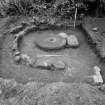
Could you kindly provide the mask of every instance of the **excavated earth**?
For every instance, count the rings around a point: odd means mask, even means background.
[[[88,40],[89,44],[93,50],[96,55],[97,55],[100,60],[100,65],[102,69],[102,72],[101,70],[103,77],[104,81],[105,79],[105,69],[104,71],[105,59],[104,61],[105,57],[105,18],[87,18],[83,21],[85,22],[82,24],[82,29],[84,30],[86,37]]]
[[[94,83],[93,82],[89,77],[94,74],[93,67],[97,65],[98,66],[100,67],[102,71],[104,70],[104,66],[103,64],[94,52],[92,48],[89,45],[84,32],[79,28],[74,29],[70,27],[68,28],[63,27],[37,31],[29,32],[23,37],[19,43],[19,50],[23,53],[27,54],[34,60],[39,59],[44,60],[52,58],[61,61],[62,61],[68,66],[63,70],[53,70],[37,68],[32,66],[32,67],[25,65],[16,64],[13,59],[14,59],[12,53],[12,49],[14,38],[13,34],[9,33],[9,29],[10,29],[16,26],[18,24],[11,24],[5,30],[1,31],[0,41],[0,78],[1,76],[0,83],[1,84],[0,91],[0,101],[1,105],[56,105],[104,105],[105,103],[105,92],[104,85],[100,86],[93,86],[89,85]],[[46,43],[42,41],[46,36],[51,35],[58,37],[57,35],[62,32],[65,32],[68,36],[72,35],[76,36],[78,40],[80,45],[76,48],[66,47],[62,47],[63,44],[60,43],[59,46],[54,43],[53,45],[46,45]],[[40,48],[35,44],[36,42],[47,48],[56,46],[57,50],[46,50]],[[59,56],[44,56],[42,55],[61,55]],[[22,22],[20,21],[19,20],[18,25]],[[2,25],[1,28],[2,29],[4,25]],[[2,24],[3,23],[3,19],[1,23]],[[5,19],[4,22],[6,21]],[[58,48],[61,47],[63,48]]]
[[[96,56],[92,51],[86,42],[85,38],[83,34],[80,30],[76,29],[70,29],[64,30],[66,29],[62,29],[60,30],[53,30],[42,31],[30,33],[26,36],[25,35],[21,43],[21,52],[22,52],[29,55],[31,58],[36,59],[36,56],[39,55],[39,56],[42,55],[52,54],[63,55],[59,57],[56,57],[61,60],[62,60],[68,64],[69,68],[65,70],[60,71],[56,71],[42,70],[35,68],[31,68],[25,65],[16,65],[14,62],[12,55],[12,51],[11,51],[14,38],[13,35],[9,34],[7,34],[2,46],[2,51],[1,68],[0,66],[1,71],[0,75],[4,77],[5,78],[15,78],[17,81],[22,82],[26,82],[30,79],[37,81],[53,82],[64,81],[72,82],[74,81],[79,82],[84,80],[88,75],[92,75],[93,66],[98,65],[98,61],[99,61]],[[68,34],[69,35],[73,34],[77,36],[78,40],[79,40],[80,46],[79,48],[73,48],[75,49],[70,48],[66,48],[61,50],[53,51],[44,51],[36,47],[35,46],[34,44],[37,39],[37,36],[42,35],[50,34],[54,34],[56,35],[62,31]],[[40,38],[39,42],[41,40]]]

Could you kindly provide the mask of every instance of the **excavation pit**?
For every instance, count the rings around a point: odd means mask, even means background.
[[[56,82],[60,81],[67,82],[85,82],[89,81],[87,79],[90,75],[94,75],[93,74],[92,70],[95,65],[101,66],[99,64],[99,60],[87,43],[85,37],[84,33],[79,29],[78,28],[76,29],[71,28],[69,29],[61,28],[61,30],[57,29],[53,30],[48,29],[50,30],[27,32],[27,28],[25,29],[26,31],[24,31],[29,33],[23,33],[22,39],[19,44],[19,49],[20,55],[23,61],[22,64],[16,64],[14,61],[14,57],[12,53],[13,50],[12,50],[14,38],[14,35],[12,34],[7,34],[4,40],[3,40],[1,52],[1,60],[0,69],[1,71],[0,76],[4,78],[14,78],[19,82],[25,83],[26,82],[33,80],[39,82],[39,81],[46,82]],[[61,70],[53,68],[55,70],[43,68],[37,68],[36,63],[37,63],[37,59],[41,59],[45,61],[46,61],[50,58],[56,60],[53,62],[52,60],[51,62],[51,66],[57,60],[63,62],[64,62],[65,66],[64,69]],[[80,45],[78,48],[73,48],[65,47],[66,44],[65,39],[66,38],[61,38],[58,34],[62,32],[63,32],[67,34],[68,36],[73,35],[75,35],[77,38]],[[36,44],[36,42],[41,44],[43,47],[43,40],[47,39],[50,36],[56,38],[60,39],[60,43],[55,40],[53,40],[57,42],[53,44],[48,44],[45,42],[44,42],[47,47],[48,50],[46,50],[39,48]],[[48,49],[52,47],[54,49]],[[31,30],[30,26],[28,29]],[[32,26],[33,30],[34,29],[33,27],[35,26]],[[53,43],[52,41],[51,39],[51,43]],[[17,35],[19,35],[18,32]],[[56,65],[57,63],[54,64]],[[25,58],[25,62],[24,60]]]

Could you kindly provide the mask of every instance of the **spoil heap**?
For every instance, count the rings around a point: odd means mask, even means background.
[[[105,57],[105,18],[98,18],[94,19],[91,18],[87,19],[84,21],[84,24],[82,24],[82,27],[87,34],[88,40],[92,45],[94,45],[96,52],[97,56],[98,54],[103,60]]]

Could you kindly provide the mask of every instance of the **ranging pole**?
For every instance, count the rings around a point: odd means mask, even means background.
[[[74,19],[74,25],[73,25],[75,29],[76,25],[77,15],[78,8],[77,10],[77,4],[76,6]]]

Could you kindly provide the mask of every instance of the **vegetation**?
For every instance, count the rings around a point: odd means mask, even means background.
[[[36,15],[34,14],[41,15],[39,14],[43,15],[41,14],[48,15],[66,15],[74,13],[76,5],[74,4],[78,4],[78,8],[87,11],[90,7],[90,6],[93,2],[97,2],[97,0],[0,0],[0,13],[2,16],[13,15]],[[101,1],[100,4],[101,6],[101,4],[105,4],[105,0],[99,0]],[[83,11],[82,11],[83,13],[85,12]]]

